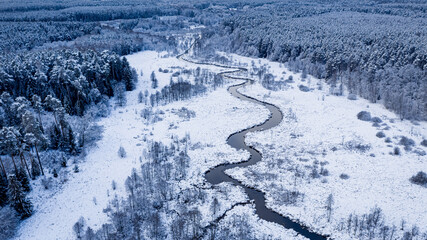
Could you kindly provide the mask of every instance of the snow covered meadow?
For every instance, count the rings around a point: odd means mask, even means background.
[[[308,239],[317,240],[330,239],[427,240],[427,105],[426,2],[421,0],[343,1],[190,0],[160,1],[72,1],[4,1],[0,7],[0,181],[0,239],[104,239]]]
[[[227,145],[225,141],[230,133],[235,132],[246,126],[250,126],[260,122],[268,117],[268,110],[245,102],[232,97],[226,90],[226,86],[204,96],[185,101],[174,102],[165,106],[158,107],[162,120],[148,126],[141,114],[145,103],[138,103],[138,92],[150,88],[149,72],[156,71],[160,87],[169,84],[171,73],[157,73],[158,68],[173,69],[177,67],[190,68],[198,67],[178,60],[174,57],[164,57],[165,53],[147,51],[127,56],[130,63],[137,71],[147,73],[143,76],[139,76],[139,81],[135,90],[127,94],[127,103],[125,107],[116,107],[108,117],[102,119],[97,123],[105,129],[102,138],[81,163],[79,173],[70,175],[69,180],[53,192],[44,190],[39,180],[30,195],[35,205],[35,211],[32,217],[24,221],[15,239],[42,239],[74,239],[75,235],[72,226],[80,217],[84,217],[88,226],[96,230],[109,219],[103,210],[115,195],[121,197],[125,196],[124,182],[131,173],[132,168],[138,168],[145,160],[142,156],[148,140],[155,140],[165,142],[171,141],[171,136],[183,137],[188,134],[197,148],[188,152],[191,158],[190,167],[191,182],[183,182],[184,185],[204,185],[203,173],[211,167],[226,162],[241,161],[247,158],[248,154],[244,152],[238,152]],[[271,232],[276,238],[287,232],[270,223],[261,220],[261,224],[254,224],[255,229],[276,229],[259,232]],[[244,196],[233,186],[223,186],[234,190],[226,190],[232,194],[223,206],[225,207],[239,201],[246,201]],[[249,214],[251,221],[259,222],[253,214],[250,204],[238,207],[233,212]],[[180,116],[179,111],[182,107],[195,112],[195,117],[191,118]],[[126,157],[121,159],[117,153],[120,146],[126,150]],[[220,71],[212,67],[211,71]],[[112,184],[113,180],[115,185],[113,190]]]
[[[302,78],[300,73],[294,73],[278,63],[232,55],[235,64],[252,67],[250,73],[263,66],[278,80],[293,78],[282,90],[272,91],[263,88],[259,82],[240,90],[245,94],[279,106],[286,117],[278,127],[249,135],[246,142],[262,151],[263,160],[256,165],[245,168],[228,170],[228,174],[247,185],[267,193],[267,206],[277,211],[336,239],[352,239],[356,236],[346,230],[349,216],[360,216],[370,213],[373,208],[380,208],[384,223],[398,235],[402,235],[417,225],[420,232],[425,232],[426,218],[425,200],[427,196],[422,186],[413,184],[408,180],[419,171],[426,171],[425,160],[425,147],[418,144],[426,137],[427,123],[402,121],[378,104],[372,104],[363,99],[350,100],[343,96],[334,96],[327,85],[310,76]],[[123,184],[133,168],[137,168],[146,161],[144,155],[150,140],[168,143],[175,137],[189,136],[194,147],[190,148],[189,181],[181,182],[182,186],[208,186],[203,174],[212,167],[222,163],[243,161],[249,157],[248,152],[236,151],[226,144],[227,137],[234,132],[261,122],[268,118],[267,109],[232,97],[226,90],[226,86],[237,82],[231,80],[223,87],[199,97],[155,107],[159,120],[150,125],[141,115],[146,104],[138,101],[140,91],[152,91],[149,73],[156,72],[159,89],[169,84],[175,69],[194,69],[200,66],[185,62],[163,52],[144,51],[127,56],[130,65],[136,69],[139,74],[136,90],[127,93],[127,106],[115,108],[108,117],[101,119],[98,124],[104,127],[103,137],[80,165],[80,172],[71,176],[66,183],[51,192],[44,190],[40,181],[36,183],[30,195],[35,203],[35,215],[24,221],[15,239],[39,239],[40,235],[47,239],[74,239],[73,224],[82,216],[88,226],[96,230],[109,220],[104,208],[117,196],[122,198],[127,194]],[[252,227],[259,230],[258,238],[269,236],[275,239],[297,239],[296,233],[258,218],[249,202],[228,210],[227,216],[245,214]],[[247,197],[235,186],[224,184],[210,194],[218,198],[224,212],[234,204],[247,201]],[[382,120],[376,122],[358,120],[357,115],[360,111],[367,111]],[[416,145],[406,150],[399,143],[402,136],[413,139]],[[209,206],[200,205],[199,210],[209,220]],[[218,72],[224,69],[213,66],[202,66],[209,71]],[[122,158],[116,153],[121,146],[126,150],[126,157]],[[328,218],[327,199],[331,194],[333,199]],[[299,85],[306,85],[310,91],[300,91]],[[401,149],[397,156],[394,151],[395,146]],[[225,218],[219,224],[225,224],[231,219]],[[386,135],[378,137],[380,131]],[[187,81],[195,81],[190,76]],[[195,112],[189,117],[188,112]]]
[[[276,80],[293,78],[292,83],[288,83],[284,90],[270,91],[264,88],[258,83],[245,88],[242,92],[250,96],[275,104],[281,108],[285,116],[284,121],[276,128],[250,135],[247,139],[248,143],[261,150],[264,158],[259,164],[243,169],[231,169],[227,173],[250,186],[260,189],[267,193],[269,207],[283,214],[303,222],[323,233],[331,234],[336,239],[356,239],[359,232],[348,234],[346,229],[350,215],[357,216],[361,222],[362,214],[368,214],[373,208],[380,208],[385,225],[395,229],[395,235],[402,236],[405,231],[411,231],[415,225],[420,233],[417,239],[424,238],[421,234],[427,231],[427,212],[426,205],[427,193],[422,186],[411,183],[409,179],[420,171],[427,171],[425,147],[420,144],[427,136],[427,122],[412,122],[405,120],[401,121],[399,117],[387,110],[381,104],[373,104],[363,99],[349,100],[347,92],[340,96],[335,96],[327,84],[311,76],[302,79],[301,73],[294,73],[278,63],[232,55],[233,61],[250,66],[254,61],[256,69],[264,65],[275,76]],[[373,121],[362,121],[356,117],[360,111],[368,111],[372,116],[381,119]],[[328,222],[327,198],[331,193],[333,197],[332,214]],[[292,197],[287,204],[283,196],[290,191],[297,191],[301,196]],[[414,145],[405,148],[402,137],[413,139]],[[311,89],[307,92],[301,91],[300,84]],[[399,148],[399,154],[395,154],[395,148]]]

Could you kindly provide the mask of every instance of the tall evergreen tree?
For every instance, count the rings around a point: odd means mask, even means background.
[[[122,73],[123,77],[122,81],[124,82],[126,89],[126,91],[129,91],[134,90],[135,86],[134,80],[134,76],[133,71],[132,71],[126,58],[124,57],[122,61]]]
[[[44,129],[42,123],[41,114],[43,110],[43,106],[41,100],[41,98],[37,95],[33,95],[32,97],[33,107],[36,111],[38,115],[38,120],[40,124],[41,130],[43,133],[44,131]]]
[[[11,155],[15,170],[15,172],[17,172],[17,168],[14,156],[17,152],[20,134],[18,130],[14,127],[3,127],[0,131],[0,149],[5,152]]]
[[[41,171],[40,171],[41,169],[39,165],[36,160],[32,157],[31,160],[31,174],[33,178],[34,179],[39,176],[41,175]]]
[[[69,152],[75,154],[77,153],[77,149],[74,133],[71,127],[69,127],[68,130],[68,138]]]
[[[28,217],[31,216],[33,210],[33,206],[30,200],[27,199],[20,181],[19,181],[15,175],[10,175],[9,178],[8,193],[9,201],[11,205],[17,212],[21,217],[23,219]]]
[[[153,71],[150,76],[150,77],[152,84],[152,88],[155,89],[158,87],[158,81],[154,72],[155,71]]]
[[[25,192],[29,192],[31,189],[30,182],[28,176],[25,171],[23,167],[20,167],[17,172],[16,177],[20,182],[22,187]]]

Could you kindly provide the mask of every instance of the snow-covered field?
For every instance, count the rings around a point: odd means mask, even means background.
[[[282,76],[285,80],[292,74],[295,81],[288,90],[268,91],[258,83],[243,89],[243,93],[274,104],[280,107],[286,117],[278,127],[249,135],[246,141],[262,151],[264,160],[256,165],[243,169],[232,169],[226,172],[238,179],[267,193],[268,206],[281,213],[299,220],[326,234],[333,234],[334,239],[355,239],[353,235],[341,234],[336,230],[341,222],[346,223],[350,214],[362,216],[369,213],[372,208],[381,207],[386,226],[396,226],[396,236],[402,235],[401,227],[404,220],[404,231],[410,231],[413,226],[418,226],[420,233],[427,231],[427,189],[411,183],[408,179],[420,171],[427,171],[427,156],[421,154],[427,150],[419,143],[427,137],[427,122],[412,123],[408,121],[403,121],[379,104],[374,104],[362,99],[352,101],[343,96],[330,96],[328,86],[323,83],[323,90],[318,90],[318,80],[309,76],[307,80],[301,82],[301,74],[295,74],[278,63],[255,59],[256,66],[267,64],[269,71],[279,80]],[[283,203],[283,192],[296,190],[304,194],[304,201],[288,205]],[[371,113],[372,117],[379,117],[382,121],[376,128],[372,122],[357,120],[357,114],[363,110]],[[416,141],[411,151],[405,151],[399,143],[402,135]],[[330,193],[334,199],[331,222],[327,221],[325,205]],[[250,66],[253,59],[232,55],[236,62],[245,63]],[[324,171],[316,178],[309,177],[314,165],[320,174],[322,168],[329,172]],[[300,84],[315,88],[309,92],[299,91]],[[385,139],[375,136],[380,130],[391,140],[388,144]],[[392,155],[394,147],[399,147],[402,155]],[[355,146],[370,146],[368,150],[363,151]],[[303,176],[295,177],[296,167]],[[349,179],[340,178],[340,174],[347,174]]]
[[[160,116],[164,119],[152,125],[146,125],[140,114],[145,105],[138,103],[138,93],[150,88],[149,74],[155,70],[159,83],[159,88],[168,84],[172,73],[158,73],[158,68],[173,70],[177,67],[194,68],[199,67],[179,60],[173,57],[161,57],[167,54],[148,51],[128,56],[129,63],[137,69],[138,74],[142,70],[144,75],[140,76],[136,90],[127,93],[127,106],[114,109],[109,117],[100,120],[98,124],[104,127],[103,138],[97,143],[97,147],[91,150],[84,162],[80,163],[80,172],[71,174],[67,182],[51,190],[44,190],[38,180],[33,187],[34,189],[31,194],[35,207],[34,215],[23,222],[15,239],[74,239],[73,225],[82,215],[86,220],[87,225],[94,229],[98,228],[109,220],[103,210],[115,195],[125,196],[124,181],[130,175],[132,168],[140,166],[140,158],[146,145],[143,138],[161,141],[167,143],[173,134],[181,138],[189,133],[192,143],[200,143],[200,147],[188,152],[191,158],[190,171],[192,182],[187,184],[200,184],[204,182],[203,173],[210,168],[221,163],[229,161],[240,161],[248,157],[248,153],[236,151],[226,144],[227,137],[232,133],[263,121],[268,117],[268,110],[253,104],[239,100],[231,96],[224,87],[200,97],[185,101],[176,102],[157,108],[165,111]],[[275,229],[275,236],[287,234],[296,235],[271,223],[263,222],[257,229]],[[176,112],[183,107],[196,112],[196,117],[188,119],[180,117]],[[231,194],[224,207],[230,206],[234,203],[245,200],[245,196],[241,194]],[[117,153],[120,146],[123,146],[127,153],[127,158],[120,158]],[[253,209],[252,205],[246,205],[239,209],[250,214]],[[113,191],[112,186],[113,179],[117,184],[117,189]],[[220,71],[220,68],[212,67],[211,71]],[[251,219],[256,219],[252,212]],[[230,192],[240,192],[236,189]]]
[[[302,83],[300,74],[295,74],[277,63],[261,60],[255,60],[256,65],[267,64],[270,72],[280,78],[286,79],[293,74],[295,82],[287,90],[269,91],[257,83],[240,91],[278,106],[284,111],[285,119],[277,128],[248,135],[247,142],[256,146],[263,153],[263,161],[246,169],[232,169],[227,172],[237,179],[266,192],[268,206],[282,214],[292,217],[326,234],[333,234],[334,239],[350,239],[354,237],[337,231],[340,222],[346,220],[350,214],[365,215],[374,207],[382,208],[387,226],[396,225],[398,234],[403,220],[405,232],[416,224],[421,232],[427,231],[427,193],[425,188],[409,183],[409,178],[419,171],[427,172],[426,157],[411,151],[405,151],[398,143],[402,135],[415,140],[413,150],[426,151],[419,143],[427,137],[427,124],[423,122],[416,124],[406,121],[400,121],[396,115],[388,111],[378,104],[373,104],[361,99],[352,101],[343,96],[329,96],[327,87],[323,83],[323,90],[318,90],[318,80],[310,77]],[[147,90],[152,93],[150,75],[153,70],[159,81],[159,89],[168,84],[174,71],[178,69],[194,69],[199,67],[159,52],[145,51],[127,56],[131,66],[136,68],[138,73],[143,72],[135,90],[127,94],[127,105],[113,110],[110,116],[101,120],[98,124],[104,127],[103,137],[87,156],[84,162],[79,164],[81,171],[70,175],[69,180],[53,190],[43,190],[38,179],[30,196],[35,204],[35,214],[21,225],[16,239],[74,239],[73,224],[82,216],[86,219],[87,225],[95,229],[109,220],[103,210],[114,195],[125,196],[124,182],[133,167],[139,168],[147,140],[154,140],[166,143],[174,136],[183,137],[188,133],[192,143],[200,146],[189,151],[191,182],[181,184],[205,185],[203,173],[210,168],[224,162],[240,161],[248,157],[248,152],[237,152],[226,144],[226,139],[231,133],[264,121],[268,116],[268,109],[234,98],[222,87],[203,96],[158,107],[163,113],[159,115],[163,120],[148,125],[140,115],[145,103],[138,103],[138,92]],[[302,239],[294,232],[257,218],[252,204],[245,204],[230,210],[219,226],[226,226],[228,221],[234,221],[232,215],[245,214],[261,239],[265,232],[275,239]],[[225,184],[222,188],[234,193],[225,199],[218,193],[219,200],[223,202],[222,211],[235,203],[245,201],[246,197],[236,187]],[[281,194],[287,190],[296,190],[304,194],[303,200],[291,205],[284,205]],[[378,127],[372,126],[372,122],[359,121],[356,116],[362,109],[383,120]],[[325,203],[330,193],[334,200],[331,221],[327,221]],[[176,113],[184,107],[195,112],[195,118],[185,118]],[[250,65],[253,59],[232,55],[237,63]],[[392,140],[388,143],[375,135],[381,130]],[[298,89],[299,83],[314,88],[311,92],[303,92]],[[120,158],[117,153],[121,145],[127,152],[127,158]],[[323,175],[316,178],[310,176],[314,165]],[[397,145],[401,150],[400,156],[390,154]],[[216,67],[206,67],[211,71],[218,72],[224,69]],[[355,146],[369,146],[369,150],[361,151]],[[169,69],[168,73],[159,72],[158,68]],[[113,190],[110,183],[117,182],[117,189]],[[295,177],[296,167],[303,176]],[[348,179],[341,178],[340,174],[348,174]],[[321,167],[328,170],[328,174],[320,171]],[[202,215],[210,214],[202,209]]]

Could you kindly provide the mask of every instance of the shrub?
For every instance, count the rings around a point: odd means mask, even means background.
[[[44,177],[41,181],[41,182],[43,186],[46,190],[50,188],[51,187],[52,179],[51,177],[47,178],[48,177]]]
[[[125,158],[126,156],[126,151],[125,150],[121,145],[118,151],[118,154],[120,158]]]
[[[379,132],[375,135],[379,138],[384,138],[385,136],[384,132],[381,131]]]
[[[383,121],[378,117],[374,117],[370,120],[373,122],[376,123],[380,123]]]
[[[64,156],[61,160],[61,167],[65,167],[63,168],[67,167],[67,161],[65,157]]]
[[[343,173],[341,174],[340,174],[339,178],[340,176],[340,178],[345,180],[350,178],[348,174]]]
[[[404,136],[402,136],[399,142],[400,145],[409,146],[414,146],[415,144],[414,140],[411,139]]]
[[[356,151],[363,152],[369,151],[371,148],[372,147],[368,144],[364,144],[363,142],[356,140],[352,140],[347,142],[344,144],[345,149],[352,151]]]
[[[75,165],[73,169],[75,173],[78,173],[80,171],[78,165]]]
[[[386,143],[391,143],[392,142],[390,137],[387,137],[385,140]]]
[[[138,94],[138,103],[143,103],[144,100],[144,96],[142,92],[140,91]]]
[[[325,176],[329,176],[329,171],[325,168],[321,167],[320,174],[320,175]]]
[[[371,119],[371,114],[369,112],[365,111],[362,111],[358,113],[357,116],[358,119],[364,121],[370,121]]]
[[[423,142],[422,140],[420,144],[425,147],[427,147],[427,139],[424,139]]]
[[[427,187],[427,174],[425,172],[421,171],[419,172],[415,175],[410,178],[410,181],[414,184],[420,185],[424,187]]]
[[[55,178],[59,177],[58,176],[58,173],[56,169],[55,170],[54,168],[52,173]]]
[[[298,191],[292,191],[284,189],[281,191],[280,192],[280,201],[284,203],[286,205],[294,205],[299,202],[298,201],[303,199],[304,196],[305,195]]]
[[[357,96],[354,94],[349,94],[347,98],[350,100],[357,100]]]
[[[415,144],[414,140],[411,139],[404,136],[402,136],[399,142],[400,145],[403,145],[405,150],[407,151],[411,150],[411,147],[415,145]]]
[[[111,186],[112,184],[112,189],[115,190],[116,190],[117,186],[117,184],[113,179]]]
[[[79,217],[81,218],[73,225],[73,229],[76,235],[77,239],[82,239],[84,234],[84,230],[85,224],[86,226],[85,219],[83,217]]]
[[[318,173],[317,167],[313,167],[311,173],[310,172],[310,177],[315,178],[319,178],[320,176],[319,171]]]
[[[379,127],[381,126],[377,123],[375,122],[371,125],[374,127]]]
[[[414,151],[413,149],[413,152],[420,156],[425,156],[426,154],[427,153],[423,150],[419,149],[415,149]]]
[[[393,151],[393,154],[396,155],[400,155],[401,153],[400,148],[399,147],[395,147]]]
[[[300,85],[298,86],[300,91],[305,92],[309,92],[310,91],[309,87],[302,85]]]

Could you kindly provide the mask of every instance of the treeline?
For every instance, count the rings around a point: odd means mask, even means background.
[[[135,70],[131,69],[127,60],[109,52],[52,51],[48,52],[35,52],[12,56],[3,56],[0,60],[0,124],[0,208],[0,219],[3,223],[0,238],[6,238],[12,236],[19,220],[31,216],[33,206],[30,200],[26,196],[31,190],[30,178],[34,180],[40,176],[45,175],[41,183],[49,190],[52,180],[51,173],[54,178],[60,177],[61,183],[67,180],[67,170],[60,172],[62,168],[67,168],[69,157],[79,155],[87,144],[92,143],[99,138],[99,130],[92,122],[99,114],[104,115],[108,108],[108,98],[114,95],[118,86],[123,85],[124,90],[133,90],[136,79]],[[79,123],[77,126],[70,115],[75,115]],[[75,164],[73,171],[78,173],[79,167]]]
[[[108,21],[118,19],[127,19],[150,18],[156,16],[170,16],[174,15],[193,16],[195,14],[186,8],[190,7],[181,4],[174,7],[164,4],[155,3],[150,5],[146,4],[133,6],[75,6],[68,8],[55,11],[48,11],[44,10],[36,11],[28,11],[23,14],[16,14],[16,12],[3,12],[0,21],[26,21],[30,22],[39,21],[74,21],[85,22]]]
[[[228,42],[223,49],[245,55],[266,58],[276,61],[287,62],[290,68],[296,71],[305,71],[319,78],[325,78],[333,87],[343,83],[351,93],[355,93],[373,102],[381,102],[388,108],[399,114],[402,118],[427,120],[427,103],[426,99],[427,85],[427,56],[424,42],[427,38],[426,23],[426,18],[402,17],[403,16],[416,16],[419,8],[412,9],[411,5],[383,6],[384,10],[395,9],[388,14],[376,14],[377,10],[367,6],[345,7],[341,5],[309,6],[298,5],[288,8],[279,7],[280,5],[273,4],[266,8],[249,10],[238,14],[231,18],[224,21],[220,27],[222,33],[218,36],[210,30],[206,30],[205,38],[213,37],[205,42],[206,46],[222,46]],[[360,13],[362,8],[370,9],[369,13]],[[393,12],[398,10],[401,14],[397,17]]]
[[[199,67],[192,71],[184,69],[183,71],[174,73],[176,80],[171,79],[170,84],[163,87],[160,91],[156,91],[156,93],[149,96],[150,105],[153,106],[163,105],[175,101],[190,99],[191,97],[201,95],[205,93],[210,89],[215,89],[220,86],[224,85],[224,79],[221,75],[210,72],[205,69],[201,70]],[[188,81],[184,81],[180,75],[183,74],[190,74],[194,76],[194,84]],[[157,80],[154,71],[151,75],[152,87],[157,89]]]
[[[9,95],[9,104],[3,100],[2,107],[6,116],[3,123],[0,122],[0,126],[9,125],[14,125],[10,115],[14,115],[10,107],[13,103],[13,100],[19,97],[24,97],[26,101],[31,102],[34,95],[38,95],[44,101],[49,95],[57,98],[64,109],[68,114],[81,116],[89,104],[96,104],[105,96],[110,97],[114,95],[114,86],[119,82],[123,82],[126,86],[126,90],[133,90],[137,75],[125,58],[121,58],[117,55],[106,51],[101,53],[90,51],[83,52],[66,50],[64,51],[52,51],[21,54],[14,56],[10,56],[0,57],[0,91]]]
[[[110,50],[122,55],[149,48],[156,49],[156,44],[149,44],[152,39],[148,36],[148,41],[143,38],[144,34],[132,32],[140,21],[142,26],[147,21],[150,32],[169,32],[172,25],[175,29],[188,27],[188,21],[198,15],[201,11],[190,4],[183,2],[172,5],[161,2],[144,2],[126,1],[122,3],[107,1],[98,2],[88,1],[77,1],[64,3],[34,2],[28,5],[21,5],[17,3],[6,3],[0,10],[0,53],[6,54],[21,51],[31,50],[37,47],[48,48],[64,48],[95,49]],[[161,16],[170,16],[179,17],[165,28],[165,21],[161,20]],[[101,43],[95,44],[90,38],[95,37]],[[81,39],[82,35],[88,37]]]
[[[30,50],[37,46],[40,46],[44,44],[59,41],[70,41],[82,36],[89,34],[99,33],[100,29],[96,23],[61,22],[0,22],[0,53],[6,54],[15,52],[19,50]]]

